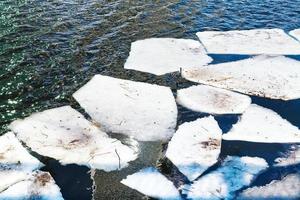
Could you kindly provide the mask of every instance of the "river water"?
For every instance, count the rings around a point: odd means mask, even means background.
[[[34,112],[69,104],[76,108],[80,109],[71,95],[95,74],[109,75],[115,77],[169,86],[174,87],[174,77],[169,75],[159,77],[145,73],[122,69],[123,65],[129,53],[131,41],[152,37],[169,37],[197,39],[195,35],[196,31],[265,28],[281,28],[287,31],[300,27],[300,0],[245,0],[153,1],[113,1],[91,0],[0,0],[0,135],[7,131],[6,126],[15,119],[27,116]],[[86,169],[75,166],[59,166],[54,160],[46,159],[47,166],[44,168],[50,172],[61,187],[66,199],[88,199],[92,196],[97,199],[141,199],[142,195],[119,184],[119,180],[145,166],[156,165],[156,161],[160,158],[164,145],[157,143],[143,143],[140,158],[128,168],[119,172],[106,173],[99,171],[93,173],[94,184],[97,188],[92,188],[92,183]],[[300,104],[299,100],[287,102],[268,100],[253,97],[253,102],[273,109],[295,125],[300,127]],[[267,150],[285,148],[281,145],[267,147],[255,144],[224,144],[227,148],[221,153],[239,155],[264,153],[266,158],[271,160],[276,154],[269,154]],[[197,118],[201,115],[179,107],[179,115],[178,124]],[[219,116],[219,122],[225,132],[236,120],[236,116]],[[215,62],[227,61],[234,58],[215,55]],[[179,87],[185,87],[191,84],[181,80]],[[248,149],[259,149],[253,152]],[[279,174],[273,171],[269,174]],[[77,179],[73,174],[78,173]]]

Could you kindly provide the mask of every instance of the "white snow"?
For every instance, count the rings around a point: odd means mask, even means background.
[[[205,47],[208,53],[219,54],[245,54],[256,55],[260,54],[279,55],[296,55],[300,54],[300,43],[292,38],[281,29],[254,29],[252,30],[244,30],[224,31],[212,31],[198,32],[197,35],[200,40]]]
[[[158,171],[154,168],[150,167],[149,168],[143,169],[138,172],[131,175],[127,176],[127,178],[122,180],[121,183],[129,187],[138,191],[143,194],[153,198],[168,200],[177,200],[181,199],[180,195],[178,191],[171,181],[170,181]]]
[[[127,166],[129,161],[135,160],[137,157],[137,149],[126,146],[116,139],[110,138],[107,134],[103,132],[94,124],[85,119],[84,116],[69,106],[65,106],[63,107],[55,108],[31,115],[23,120],[18,120],[13,122],[10,127],[16,134],[19,139],[21,140],[34,151],[44,156],[51,157],[60,161],[61,164],[72,164],[85,165],[92,168],[101,169],[107,171],[116,170]]]
[[[30,155],[27,151],[21,144],[12,132],[8,132],[0,137],[0,192],[4,190],[13,184],[25,178],[33,171],[42,167],[44,165],[37,160],[37,159]]]
[[[291,31],[290,30],[289,34],[294,37],[298,40],[300,41],[300,29],[296,29]]]
[[[221,167],[214,171],[206,175],[205,175],[188,187],[184,188],[183,193],[186,194],[189,199],[205,199],[209,200],[218,199],[233,199],[234,195],[234,192],[240,189],[245,186],[248,186],[259,173],[264,170],[269,166],[264,159],[256,157],[238,157],[228,156],[224,161]]]
[[[295,143],[300,142],[300,130],[275,112],[269,109],[253,104],[249,106],[249,107],[240,118],[239,120],[228,133],[223,135],[223,140],[235,140],[255,142],[268,143]]]
[[[265,199],[270,200],[277,200],[281,199],[290,200],[299,200],[300,198],[300,175],[298,174],[289,174],[281,180],[275,180],[268,184],[264,186],[259,187],[255,187],[244,190],[238,197],[237,199],[244,200],[261,200]]]
[[[201,112],[215,114],[239,114],[245,111],[245,110],[251,103],[251,98],[245,95],[240,94],[226,90],[204,85],[198,85],[196,86],[192,86],[188,88],[179,90],[177,92],[177,103],[187,108],[197,112]]]
[[[218,125],[217,121],[211,116],[202,118],[196,120],[192,122],[188,122],[180,125],[177,131],[174,135],[171,141],[169,142],[166,154],[167,158],[171,160],[174,165],[176,165],[180,172],[181,172],[191,181],[192,181],[202,174],[205,170],[217,162],[221,149],[222,132]]]
[[[234,90],[242,93],[275,99],[279,99],[288,100],[300,98],[300,62],[290,58],[282,56],[268,56],[263,55],[239,61],[225,63],[213,65],[192,69],[184,69],[182,72],[182,76],[188,80],[225,89]]]
[[[288,153],[284,154],[283,156],[276,159],[275,158],[275,162],[274,166],[284,167],[285,166],[300,164],[300,145],[297,145],[295,144],[291,146]]]
[[[100,75],[95,75],[90,81],[75,93],[73,95],[78,102],[95,121],[101,124],[102,129],[108,132],[118,133],[131,136],[141,141],[167,140],[174,134],[174,130],[177,122],[177,108],[175,100],[170,88],[151,84],[119,79]]]
[[[61,195],[60,189],[55,183],[55,182],[49,173],[47,172],[36,171],[25,179],[13,185],[6,190],[1,193],[0,194],[0,199],[6,200],[29,199],[33,199],[54,200],[63,200],[62,193]]]
[[[137,41],[132,43],[131,48],[130,54],[124,66],[125,69],[133,69],[138,71],[147,72],[157,75],[162,75],[171,72],[178,71],[184,67],[197,67],[205,65],[211,62],[213,60],[208,56],[207,56],[206,52],[202,45],[197,41],[189,39],[160,38],[151,38]]]

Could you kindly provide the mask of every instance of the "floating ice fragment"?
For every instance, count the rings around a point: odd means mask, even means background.
[[[298,174],[290,174],[285,177],[281,180],[275,180],[268,184],[264,186],[259,187],[255,187],[244,190],[238,197],[237,199],[242,200],[277,200],[281,199],[282,200],[299,200],[300,198],[300,175]]]
[[[283,155],[283,156],[276,159],[275,158],[275,162],[274,166],[282,167],[291,165],[295,165],[300,163],[300,145],[292,145],[292,146],[287,154]]]
[[[185,186],[183,193],[187,195],[188,199],[202,199],[206,200],[219,199],[233,199],[234,195],[234,192],[240,189],[245,186],[248,186],[252,181],[261,171],[267,169],[268,165],[264,159],[256,157],[238,157],[228,156],[224,161],[221,167],[214,171],[202,177],[198,180],[194,182],[191,186]]]
[[[21,144],[12,132],[8,132],[0,137],[0,192],[4,190],[13,184],[27,177],[33,171],[43,166],[37,159],[30,155],[27,151]]]
[[[249,106],[249,107],[240,118],[239,120],[228,133],[223,135],[223,140],[235,140],[255,142],[268,143],[295,143],[300,142],[300,130],[295,126],[294,126],[275,112],[273,111],[254,104]]]
[[[189,39],[158,38],[152,38],[138,41],[132,43],[131,48],[130,54],[124,66],[125,69],[132,69],[144,72],[148,72],[156,75],[160,75],[180,70],[180,68],[187,67],[199,67],[207,64],[211,62],[212,60],[206,53],[202,45],[197,41]]]
[[[76,92],[73,96],[86,111],[96,122],[100,123],[103,129],[108,132],[119,133],[131,136],[141,141],[167,140],[174,134],[174,130],[177,122],[177,108],[174,97],[169,87],[167,87],[132,81],[119,79],[100,75],[95,75],[89,82]]]
[[[33,199],[54,200],[63,200],[62,193],[61,195],[60,189],[55,183],[55,182],[49,173],[47,172],[36,171],[31,175],[26,178],[27,179],[22,180],[11,186],[6,190],[1,193],[0,194],[0,199],[5,200],[16,200],[21,199],[19,200],[28,199]]]
[[[178,191],[171,181],[170,181],[158,171],[154,168],[151,167],[144,169],[134,174],[127,176],[127,178],[122,180],[121,183],[146,195],[154,198],[166,200],[177,200],[181,199],[180,195]]]
[[[192,69],[184,69],[182,73],[183,77],[191,81],[226,89],[237,91],[242,93],[275,99],[279,99],[288,100],[300,98],[300,62],[296,60],[282,56],[273,57],[263,55],[239,61],[213,65]]]
[[[291,31],[290,30],[289,34],[294,37],[298,40],[300,41],[300,29],[296,29]]]
[[[195,121],[182,124],[174,135],[172,139],[169,143],[166,155],[179,170],[181,172],[191,181],[192,181],[202,174],[205,170],[217,162],[221,149],[222,132],[218,125],[217,121],[211,116],[210,117],[200,118]]]
[[[260,54],[281,55],[296,55],[300,54],[300,43],[292,38],[281,29],[255,29],[253,30],[248,30],[220,31],[212,31],[198,32],[197,35],[200,40],[205,47],[208,53],[217,54],[227,54],[256,55]]]
[[[51,157],[58,160],[63,164],[73,164],[84,165],[93,168],[101,169],[107,171],[119,169],[127,166],[129,161],[135,160],[137,157],[137,150],[124,145],[116,139],[111,138],[105,133],[99,130],[98,127],[87,120],[80,113],[68,106],[56,108],[31,115],[23,120],[18,120],[13,122],[10,127],[16,134],[19,139],[21,140],[34,151],[44,156]]]
[[[200,85],[196,86],[193,86],[185,89],[177,90],[177,102],[183,106],[197,112],[202,112],[214,114],[239,114],[245,111],[245,110],[251,103],[251,98],[245,95],[240,94],[226,90],[204,85]]]

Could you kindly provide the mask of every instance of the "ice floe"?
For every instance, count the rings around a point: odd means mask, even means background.
[[[129,187],[138,191],[143,194],[153,198],[168,200],[177,200],[181,199],[180,195],[177,189],[173,184],[171,181],[170,181],[157,170],[155,168],[149,167],[150,168],[143,169],[136,173],[131,175],[127,176],[127,178],[122,180],[121,183]]]
[[[75,93],[73,95],[78,102],[95,121],[101,124],[101,128],[108,132],[118,133],[131,136],[141,141],[168,140],[174,133],[174,129],[177,122],[177,108],[175,100],[170,88],[156,85],[119,79],[100,75],[95,75],[90,81]]]
[[[292,145],[287,153],[280,157],[275,159],[275,163],[274,166],[282,167],[292,165],[300,164],[300,145],[295,145],[297,144],[293,145]]]
[[[129,161],[135,160],[137,157],[137,149],[126,146],[116,139],[111,138],[105,133],[101,131],[98,127],[87,120],[80,113],[68,106],[56,108],[31,115],[23,120],[18,120],[13,122],[10,127],[16,134],[19,139],[21,140],[34,151],[44,156],[51,157],[58,160],[63,164],[72,164],[85,165],[89,167],[109,171],[119,169],[127,166]]]
[[[124,66],[125,69],[132,69],[144,72],[148,72],[153,74],[160,75],[171,72],[178,71],[184,67],[197,67],[205,65],[211,62],[213,60],[208,56],[207,56],[206,52],[202,45],[197,41],[189,39],[160,38],[149,38],[151,39],[140,40],[132,43],[131,48],[130,54]]]
[[[237,91],[242,93],[275,99],[279,99],[288,100],[300,98],[300,62],[290,58],[282,56],[274,56],[276,57],[262,55],[239,61],[225,63],[213,65],[192,69],[184,69],[182,72],[182,76],[188,80],[225,89]]]
[[[300,130],[275,112],[269,109],[253,104],[252,103],[249,107],[240,118],[238,122],[234,124],[232,128],[228,133],[223,135],[223,140],[235,140],[255,142],[268,143],[295,143],[300,142]]]
[[[300,29],[296,29],[291,31],[290,30],[289,34],[294,37],[298,40],[300,41]]]
[[[49,173],[47,172],[36,171],[25,179],[18,182],[11,186],[6,190],[1,193],[0,194],[0,199],[4,200],[31,199],[55,200],[63,200],[62,193],[61,195],[60,189],[55,183],[55,182]]]
[[[240,189],[245,186],[249,185],[257,175],[268,167],[268,165],[264,159],[256,157],[240,157],[228,156],[224,161],[221,167],[214,171],[202,177],[191,185],[183,187],[183,194],[187,195],[188,199],[205,199],[209,200],[214,199],[233,199],[234,195],[234,192]]]
[[[217,162],[221,149],[222,132],[218,125],[217,121],[211,116],[203,118],[197,119],[196,121],[184,123],[185,124],[180,125],[178,129],[172,138],[168,145],[168,148],[166,154],[167,158],[171,160],[174,165],[176,165],[180,172],[181,172],[191,181],[192,181],[202,174],[205,170]]]
[[[0,192],[4,190],[13,184],[27,177],[33,171],[43,166],[43,164],[37,160],[37,159],[30,155],[27,151],[21,144],[12,132],[8,132],[0,137]]]
[[[252,30],[248,30],[220,31],[212,31],[198,32],[197,35],[200,40],[205,47],[208,53],[217,54],[245,54],[256,55],[260,54],[283,55],[296,55],[300,54],[300,43],[292,38],[281,29],[254,29]]]
[[[176,101],[181,105],[187,108],[197,112],[202,112],[214,114],[239,114],[245,111],[245,110],[251,103],[251,98],[245,95],[240,94],[223,89],[213,87],[204,85],[200,85],[196,86],[192,86],[188,88],[179,90],[177,92],[177,97]]]
[[[238,197],[237,199],[242,200],[265,200],[263,199],[272,200],[299,200],[300,198],[300,175],[298,174],[289,174],[281,180],[275,180],[268,184],[264,186],[259,187],[255,187],[244,190]]]

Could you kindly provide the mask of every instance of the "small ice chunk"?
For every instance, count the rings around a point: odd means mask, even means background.
[[[191,81],[226,89],[232,90],[246,94],[276,99],[288,100],[300,98],[300,62],[290,58],[282,56],[276,56],[276,57],[263,55],[239,61],[211,65],[193,69],[184,69],[182,73],[183,77]]]
[[[223,140],[236,140],[253,142],[270,143],[295,143],[300,142],[300,130],[275,112],[269,109],[253,104],[249,106],[249,107],[240,118],[239,120],[228,133],[223,135]]]
[[[155,168],[149,167],[150,168],[143,169],[136,173],[131,175],[127,176],[127,178],[122,180],[121,183],[129,187],[138,191],[143,194],[153,198],[161,199],[166,200],[177,200],[181,199],[180,195],[178,191],[171,181],[170,181],[157,170]]]
[[[291,31],[290,30],[289,34],[294,37],[298,40],[300,41],[300,29],[296,29]]]
[[[42,167],[44,165],[40,162],[34,157],[30,155],[27,151],[21,144],[12,132],[8,132],[0,137],[0,192],[4,190],[13,184],[27,177],[33,171]]]
[[[300,54],[300,43],[292,38],[281,29],[254,29],[252,30],[248,30],[220,31],[212,31],[198,32],[197,35],[200,40],[205,47],[208,53],[217,54],[227,54],[256,55],[260,54],[279,55],[296,55]]]
[[[282,199],[289,200],[299,200],[300,198],[300,175],[298,174],[289,174],[281,180],[275,180],[268,184],[264,186],[259,187],[255,187],[244,190],[238,197],[237,199],[242,200],[280,200],[278,199],[284,200]]]
[[[226,90],[204,85],[196,85],[198,86],[193,86],[185,89],[177,90],[177,103],[187,108],[197,112],[202,112],[214,114],[239,114],[245,111],[245,110],[251,103],[251,98],[245,95],[240,94]]]
[[[120,79],[99,75],[95,75],[89,82],[72,95],[86,111],[96,122],[100,123],[103,129],[108,132],[118,133],[134,137],[138,140],[143,141],[168,140],[174,134],[177,121],[177,108],[175,100],[170,88],[151,84]]]
[[[93,168],[101,169],[107,171],[116,170],[127,166],[129,162],[137,158],[137,149],[131,148],[123,144],[116,139],[111,138],[105,133],[99,130],[98,127],[87,120],[80,113],[68,106],[64,106],[33,114],[23,120],[18,120],[13,122],[10,127],[16,134],[19,139],[21,140],[34,151],[44,156],[51,157],[60,161],[61,164],[73,164],[84,165]]]
[[[174,165],[176,165],[180,172],[181,172],[191,181],[192,181],[202,174],[205,170],[217,162],[221,149],[222,132],[218,125],[217,121],[211,116],[203,118],[197,119],[196,121],[184,123],[185,124],[180,125],[177,131],[174,135],[171,141],[169,142],[168,147],[166,154],[167,158],[171,160]]]
[[[274,166],[283,167],[287,166],[292,165],[300,164],[300,145],[292,145],[292,146],[287,154],[285,154],[281,157],[275,159],[275,163]]]
[[[130,54],[125,64],[124,69],[133,69],[138,71],[147,72],[157,75],[161,75],[172,72],[178,71],[184,67],[198,67],[206,65],[213,60],[207,55],[205,50],[201,44],[197,41],[189,39],[160,38],[149,38],[151,39],[140,40],[132,43],[131,48]]]
[[[36,171],[31,175],[25,179],[11,186],[6,190],[1,193],[0,194],[0,199],[10,200],[25,199],[33,199],[54,200],[63,200],[62,193],[61,195],[60,189],[55,183],[55,182],[49,173],[47,172]]]
[[[259,173],[264,170],[269,166],[264,159],[256,157],[240,157],[228,156],[224,161],[221,167],[214,171],[202,177],[191,185],[183,190],[183,193],[186,194],[189,199],[233,199],[234,195],[234,192],[240,189],[245,186],[248,186]]]

